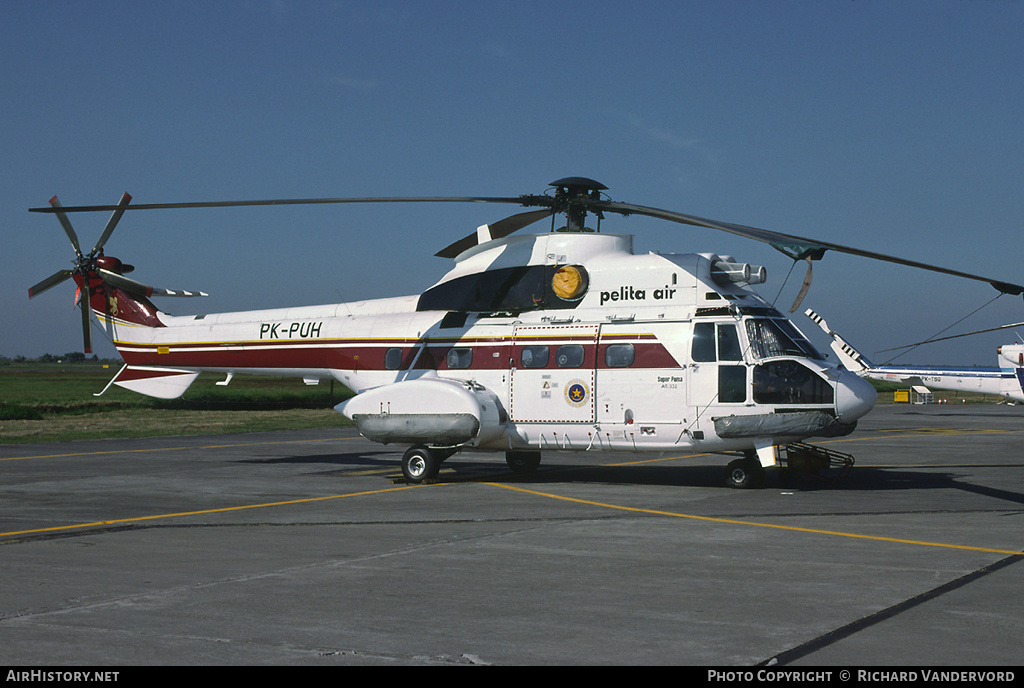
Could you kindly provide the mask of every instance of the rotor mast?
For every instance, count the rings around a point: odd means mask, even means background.
[[[595,201],[601,201],[600,192],[608,187],[592,179],[581,177],[568,177],[553,182],[549,185],[555,188],[553,208],[557,212],[564,212],[566,216],[566,226],[558,231],[577,233],[596,231],[585,227],[585,220],[589,203]],[[599,221],[604,218],[599,210],[593,210]]]

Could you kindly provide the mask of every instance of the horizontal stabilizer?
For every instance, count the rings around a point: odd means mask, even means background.
[[[124,366],[111,383],[134,392],[161,399],[174,399],[182,396],[199,374],[197,371],[155,367]]]

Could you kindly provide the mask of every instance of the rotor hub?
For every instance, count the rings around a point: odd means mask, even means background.
[[[593,201],[600,201],[600,192],[608,188],[595,180],[583,177],[567,177],[553,182],[548,185],[555,188],[554,205],[555,210],[566,214],[567,224],[562,231],[569,232],[589,232],[585,225],[588,204]],[[598,218],[603,219],[600,211],[594,211]]]

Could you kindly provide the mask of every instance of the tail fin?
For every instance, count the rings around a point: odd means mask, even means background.
[[[834,331],[830,330],[825,320],[811,309],[806,309],[805,314],[833,339],[831,347],[845,367],[852,372],[860,373],[874,367],[870,361],[850,345]]]
[[[160,318],[158,308],[142,294],[133,294],[106,281],[98,282],[94,280],[88,289],[89,305],[103,328],[113,337],[118,326],[166,327],[165,323]],[[76,275],[75,280],[81,285],[83,277]]]
[[[1003,345],[997,348],[997,366],[1003,368],[1007,367],[1020,368],[1024,368],[1024,345],[1015,344]]]
[[[199,292],[174,292],[135,285],[126,279],[118,280],[121,272],[106,271],[101,280],[91,280],[87,290],[89,305],[101,328],[126,360],[132,361],[130,354],[123,348],[128,341],[138,340],[138,331],[129,336],[124,330],[140,328],[164,328],[168,326],[162,313],[146,296],[153,294],[171,296],[206,296]],[[127,362],[110,382],[100,395],[112,384],[149,396],[165,399],[179,398],[197,377],[199,371],[148,365],[133,365]],[[83,279],[79,274],[74,276],[81,290]],[[126,286],[117,286],[123,281]]]

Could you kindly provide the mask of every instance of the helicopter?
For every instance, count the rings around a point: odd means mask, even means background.
[[[632,235],[600,231],[605,215],[638,215],[728,232],[766,243],[808,268],[794,311],[810,286],[813,263],[830,250],[986,282],[1002,293],[1021,295],[1024,286],[831,243],[609,199],[604,184],[582,176],[553,181],[545,193],[514,196],[334,198],[135,204],[126,192],[116,205],[62,206],[55,196],[48,206],[29,211],[56,214],[76,253],[74,268],[59,271],[28,290],[31,298],[71,278],[79,286],[85,352],[90,353],[90,311],[125,361],[110,383],[159,399],[180,397],[202,371],[225,374],[224,385],[239,373],[303,378],[308,383],[337,380],[356,394],[336,406],[369,441],[408,447],[400,463],[405,481],[414,484],[436,480],[442,462],[464,449],[503,453],[510,470],[525,475],[538,469],[543,451],[611,451],[730,455],[725,484],[736,488],[761,487],[768,467],[795,468],[816,476],[836,467],[845,474],[854,458],[803,442],[809,438],[846,436],[876,403],[876,390],[857,374],[825,358],[791,320],[752,289],[766,280],[765,268],[714,253],[634,253]],[[180,316],[162,313],[149,298],[203,296],[204,292],[158,289],[126,276],[133,268],[103,251],[125,210],[393,202],[453,202],[515,204],[530,209],[481,227],[435,254],[455,261],[449,272],[420,294],[319,306]],[[113,211],[93,250],[84,253],[67,216],[70,212]],[[518,231],[550,217],[550,229],[533,235]]]

